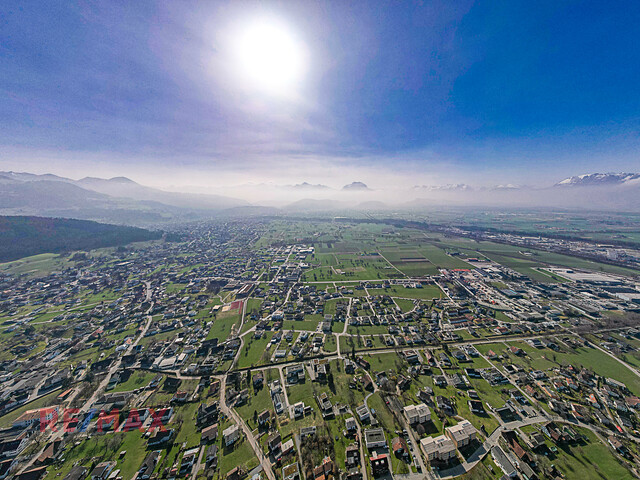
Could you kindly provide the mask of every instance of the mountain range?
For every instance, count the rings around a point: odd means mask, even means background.
[[[556,186],[599,186],[622,185],[640,185],[640,174],[636,173],[595,173],[591,174],[584,174],[567,178],[557,183]]]
[[[188,221],[201,219],[222,211],[251,205],[246,201],[225,196],[169,192],[141,185],[125,177],[106,179],[87,177],[78,181],[50,174],[37,175],[28,173],[0,172],[0,215],[36,215],[50,217],[77,218],[119,224],[161,225],[176,220]]]
[[[371,189],[365,183],[356,181],[337,189],[324,185],[305,182],[294,185],[254,186],[253,191],[253,202],[216,193],[193,193],[171,192],[142,185],[126,177],[103,178],[87,177],[77,180],[50,174],[39,175],[22,172],[0,172],[0,215],[29,215],[81,219],[117,224],[159,227],[168,223],[194,221],[223,216],[248,216],[271,215],[287,212],[365,210],[412,210],[451,205],[463,206],[556,207],[588,208],[602,210],[613,209],[637,211],[640,207],[640,173],[596,173],[573,176],[544,188],[506,184],[489,187],[474,187],[466,184],[422,185],[402,189],[382,188]],[[278,190],[283,201],[276,203],[270,200],[269,191]],[[244,196],[246,189],[226,190]]]

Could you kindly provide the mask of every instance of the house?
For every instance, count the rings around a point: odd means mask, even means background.
[[[300,429],[300,437],[301,441],[302,441],[308,437],[312,436],[316,434],[316,426],[315,425],[308,427],[304,427]]]
[[[188,450],[184,452],[181,462],[179,471],[180,475],[184,475],[191,472],[195,463],[197,459],[198,453],[200,449],[197,447]]]
[[[316,480],[324,480],[328,478],[333,475],[334,464],[330,457],[326,456],[323,460],[321,464],[317,466],[313,469],[313,478]]]
[[[217,439],[218,433],[218,424],[214,424],[204,428],[201,433],[201,443],[205,444],[209,444],[213,442]]]
[[[506,477],[515,478],[517,475],[517,471],[510,459],[507,456],[500,446],[495,446],[491,449],[491,453],[495,463],[502,470]]]
[[[469,408],[471,412],[472,413],[476,415],[485,415],[486,413],[482,401],[478,400],[469,400],[468,403]]]
[[[262,387],[264,383],[264,374],[260,371],[257,372],[252,375],[252,383],[255,391],[256,390],[262,388]]]
[[[0,480],[4,480],[9,474],[13,468],[16,463],[16,460],[12,459],[6,459],[1,461],[0,462]],[[78,479],[73,479],[76,480]],[[65,479],[66,480],[66,476]]]
[[[344,369],[345,373],[351,374],[355,373],[356,366],[355,362],[347,358],[344,361]]]
[[[300,480],[299,468],[297,462],[284,466],[282,470],[282,476],[283,480]]]
[[[223,441],[227,447],[234,444],[235,442],[239,440],[240,436],[240,427],[237,425],[232,425],[223,431]]]
[[[138,471],[137,480],[146,480],[150,478],[155,468],[157,463],[160,456],[160,451],[155,451],[148,454],[143,461]]]
[[[281,448],[281,438],[280,433],[276,432],[268,438],[268,448],[270,453],[278,452]]]
[[[422,403],[417,405],[411,405],[404,407],[404,414],[407,421],[410,425],[422,424],[431,420],[431,413],[429,408],[426,404]]]
[[[439,395],[436,398],[436,406],[450,416],[453,416],[455,412],[452,401],[449,398]]]
[[[292,407],[294,416],[297,419],[305,415],[305,405],[303,401],[295,403]]]
[[[361,422],[368,422],[370,419],[370,414],[369,410],[366,405],[363,404],[357,407],[356,408],[356,412]]]
[[[437,437],[428,437],[424,438],[420,441],[421,447],[425,456],[429,462],[447,462],[456,456],[456,448],[454,443],[447,435],[441,435]]]
[[[371,468],[374,477],[378,477],[388,474],[390,469],[390,465],[389,458],[387,454],[374,454],[370,459]]]
[[[512,354],[519,356],[523,356],[525,352],[520,348],[516,346],[512,346],[508,348]]]
[[[226,480],[240,480],[242,476],[242,471],[239,466],[234,468],[226,474]]]
[[[298,363],[299,364],[294,364],[286,367],[285,371],[286,375],[286,380],[287,384],[295,384],[304,382],[305,378],[304,368],[302,364]]]
[[[321,363],[316,361],[315,363],[314,361],[314,366],[316,378],[317,380],[322,382],[326,380],[327,378],[328,371],[327,370],[327,364],[325,363]]]
[[[17,480],[38,480],[43,477],[46,473],[46,466],[41,466],[43,467],[38,467],[24,471],[14,477]]]
[[[13,421],[12,426],[15,428],[25,428],[36,424],[40,425],[41,421],[44,423],[48,423],[58,418],[58,406],[54,406],[38,409],[28,410]]]
[[[205,457],[206,467],[215,469],[217,467],[218,457],[218,447],[216,444],[212,444],[207,448]]]
[[[477,438],[477,431],[473,425],[467,420],[464,420],[453,426],[445,428],[445,433],[453,442],[457,448],[464,447]]]
[[[387,443],[383,428],[371,428],[365,430],[365,444],[367,449],[372,450],[379,448],[387,448]]]
[[[53,462],[55,456],[59,453],[60,449],[63,445],[62,440],[59,439],[49,443],[38,458],[36,460],[37,465],[47,465]]]
[[[257,418],[259,428],[260,427],[264,427],[269,424],[271,416],[270,411],[268,410],[264,410],[259,414]]]
[[[13,428],[0,431],[0,457],[11,458],[18,456],[27,446],[29,442],[29,429],[19,429]]]
[[[619,439],[612,435],[610,435],[607,440],[611,447],[615,449],[619,454],[623,455],[627,455],[628,451],[627,449],[622,443]]]
[[[411,383],[411,379],[406,377],[403,375],[399,375],[397,379],[397,385],[399,389],[403,391],[408,389],[409,388]]]
[[[81,480],[85,478],[88,471],[85,467],[76,464],[64,478],[63,480]]]
[[[403,353],[403,354],[406,361],[410,364],[416,364],[420,362],[420,358],[418,353],[414,350],[408,350]]]
[[[160,408],[156,410],[153,416],[154,420],[152,424],[158,427],[161,425],[166,425],[170,421],[173,414],[173,407],[166,407],[164,408]]]
[[[200,404],[198,408],[196,421],[197,425],[202,426],[207,426],[212,424],[216,422],[218,418],[219,411],[218,410],[218,402],[214,402],[209,405],[204,404]]]
[[[369,370],[370,368],[370,364],[368,361],[361,357],[357,357],[356,360],[356,361],[358,364],[359,365],[366,370]]]
[[[346,429],[348,432],[352,432],[357,430],[357,424],[356,420],[352,417],[350,417],[345,420],[345,425]]]
[[[104,461],[95,466],[90,475],[90,480],[103,480],[107,478],[116,465],[116,461]]]
[[[172,429],[167,429],[163,430],[160,428],[156,428],[151,436],[148,441],[148,446],[152,447],[161,445],[170,441],[173,436],[174,430]]]
[[[326,392],[322,392],[316,399],[321,410],[323,418],[332,418],[334,414],[333,404],[331,402]]]
[[[391,442],[393,452],[396,457],[400,457],[402,456],[409,455],[409,449],[406,442],[404,438],[400,437],[395,437]]]
[[[293,438],[292,438],[287,441],[281,444],[281,453],[283,456],[288,454],[293,451],[294,447],[294,443]]]
[[[360,455],[359,448],[355,445],[350,445],[346,447],[345,452],[346,457],[345,460],[345,464],[348,469],[353,467],[359,466],[360,462]]]
[[[442,375],[438,375],[434,377],[434,384],[439,387],[443,387],[442,388],[446,387],[448,383],[446,377]]]

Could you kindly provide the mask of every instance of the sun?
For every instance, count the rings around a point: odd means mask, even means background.
[[[259,20],[245,26],[239,30],[235,39],[233,55],[237,68],[239,77],[251,87],[273,94],[285,94],[298,87],[303,77],[306,67],[305,49],[303,43],[282,23],[272,19],[267,20]]]

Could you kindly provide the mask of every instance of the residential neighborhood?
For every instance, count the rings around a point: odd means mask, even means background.
[[[151,241],[126,247],[76,253],[68,268],[35,275],[2,273],[0,284],[3,345],[0,405],[0,479],[200,479],[363,480],[400,475],[442,480],[468,474],[484,478],[570,478],[577,454],[582,457],[605,456],[618,479],[637,476],[640,371],[640,331],[632,321],[640,311],[638,277],[554,265],[536,268],[536,279],[472,251],[427,241],[420,230],[347,223],[309,224],[282,220],[274,222],[197,223],[179,231],[180,241]]]

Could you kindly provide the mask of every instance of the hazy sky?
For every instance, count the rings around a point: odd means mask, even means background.
[[[386,183],[551,183],[569,175],[598,171],[638,170],[640,119],[640,1],[424,1],[244,2],[130,1],[77,2],[69,1],[5,1],[0,6],[0,169],[58,173],[72,177],[128,175],[142,183],[172,185],[260,182],[320,182],[337,186],[359,179],[377,186]]]

